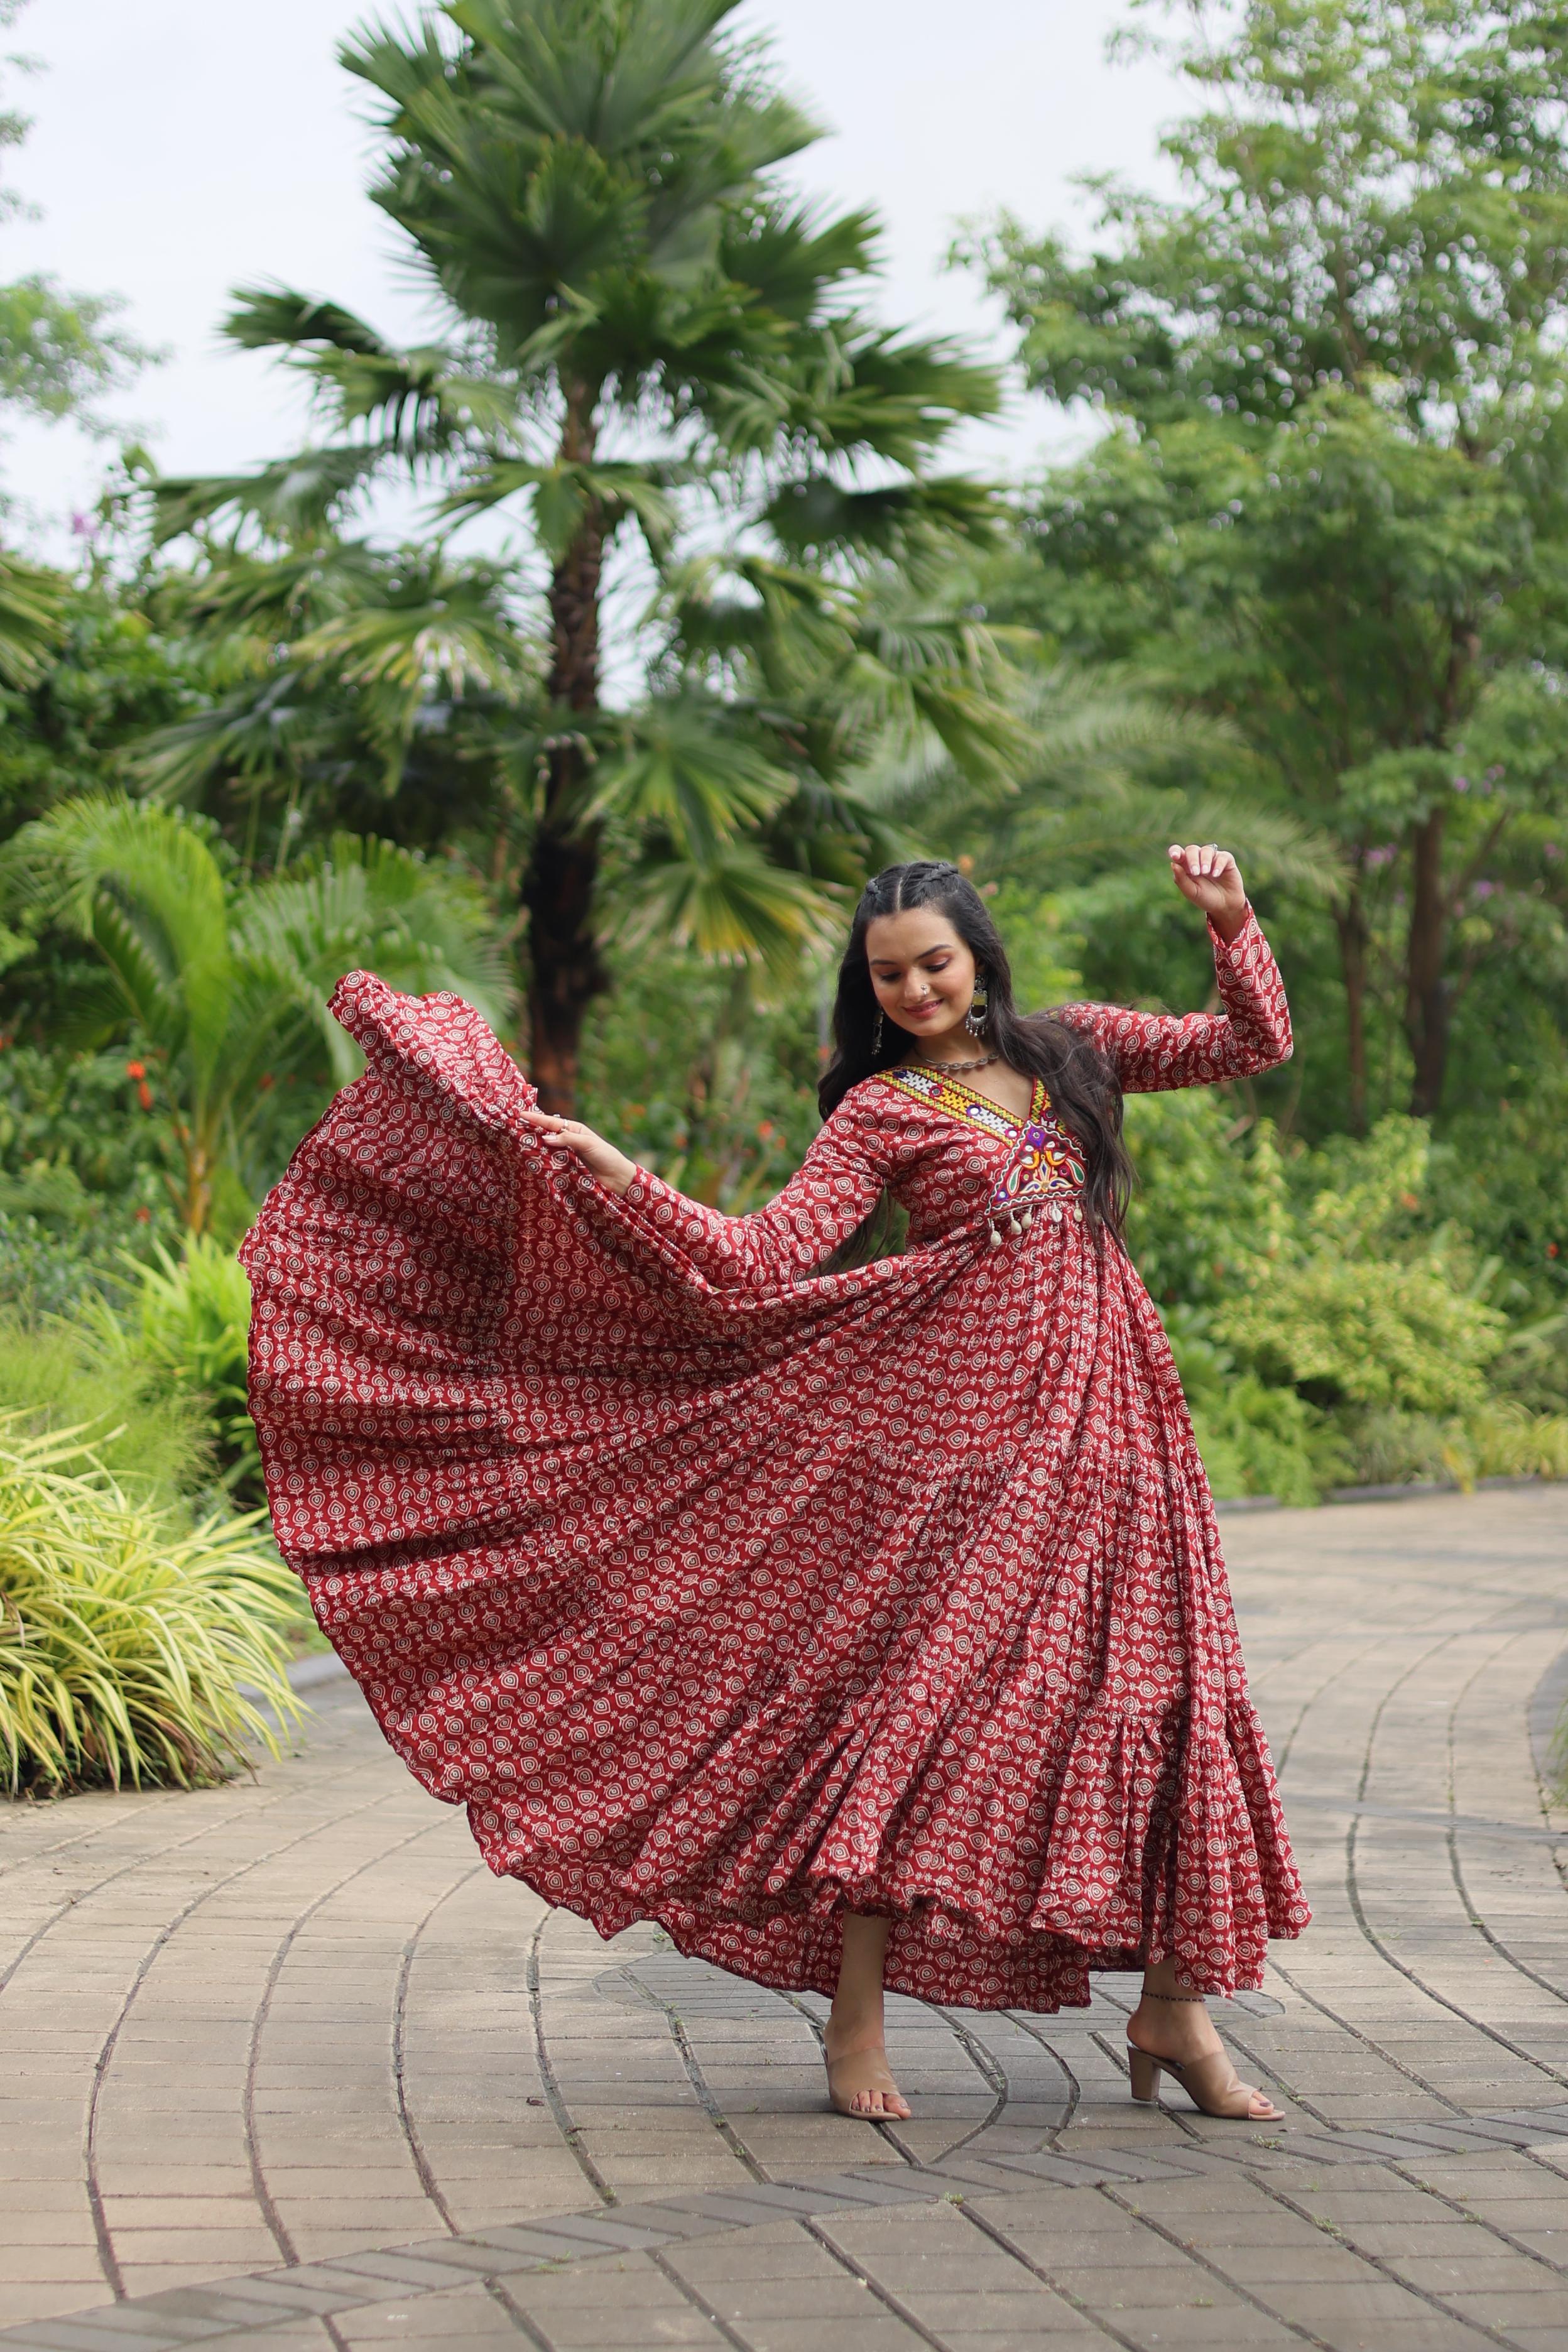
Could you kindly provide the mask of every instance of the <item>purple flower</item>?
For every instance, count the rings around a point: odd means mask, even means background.
[[[1366,853],[1364,862],[1367,867],[1375,868],[1384,866],[1393,861],[1397,852],[1392,845],[1372,848]]]

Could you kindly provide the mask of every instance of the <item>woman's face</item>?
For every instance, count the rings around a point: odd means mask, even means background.
[[[973,956],[946,917],[932,908],[918,908],[874,919],[865,932],[868,970],[877,1000],[887,1019],[921,1041],[942,1037],[959,1028],[969,1012],[974,992],[976,967]]]

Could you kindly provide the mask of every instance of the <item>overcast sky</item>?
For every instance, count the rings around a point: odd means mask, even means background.
[[[345,0],[270,0],[260,9],[204,0],[32,0],[12,36],[46,70],[10,89],[36,120],[26,147],[6,158],[6,174],[42,215],[0,226],[0,277],[47,270],[74,289],[122,295],[129,331],[168,354],[119,405],[127,419],[150,427],[154,457],[165,471],[230,470],[291,446],[303,424],[292,386],[260,357],[226,351],[216,331],[233,286],[271,279],[334,296],[396,336],[427,328],[391,226],[363,196],[372,151],[356,83],[334,61],[336,42],[368,13]],[[804,184],[845,204],[873,203],[887,220],[889,271],[880,303],[888,319],[973,336],[997,352],[999,325],[969,282],[940,266],[958,219],[1005,205],[1039,226],[1085,216],[1070,182],[1086,170],[1163,181],[1154,151],[1159,127],[1181,108],[1181,92],[1158,65],[1108,63],[1105,39],[1123,10],[1107,0],[750,0],[741,21],[773,36],[787,83],[831,131],[796,167]],[[61,553],[68,514],[95,497],[106,454],[70,429],[25,426],[0,454],[5,485],[37,517],[34,541]],[[993,470],[1019,471],[1063,434],[1041,402],[1020,397],[1005,425],[971,435],[963,457]]]

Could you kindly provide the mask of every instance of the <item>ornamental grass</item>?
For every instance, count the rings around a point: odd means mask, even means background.
[[[300,1588],[258,1532],[264,1515],[212,1516],[192,1528],[174,1512],[129,1496],[74,1430],[28,1435],[13,1414],[0,1416],[0,1778],[11,1794],[53,1795],[97,1785],[213,1784],[246,1766],[257,1750],[279,1754],[281,1731],[300,1712],[286,1677],[286,1629],[300,1622]]]

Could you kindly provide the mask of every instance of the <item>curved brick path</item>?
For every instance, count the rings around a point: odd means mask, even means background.
[[[1102,1979],[1094,2010],[1058,2020],[895,2010],[892,2053],[919,2118],[887,2133],[824,2114],[815,2032],[823,2007],[733,1983],[637,1929],[611,1945],[478,1868],[463,1823],[406,1780],[346,1685],[322,1690],[300,1755],[223,1791],[90,1799],[0,1815],[0,2346],[157,2348],[192,2342],[296,2352],[395,2341],[605,2351],[667,2344],[797,2352],[1296,2345],[1425,2352],[1488,2345],[1568,2352],[1568,1811],[1548,1810],[1531,1751],[1568,1686],[1568,1497],[1549,1487],[1231,1519],[1226,1528],[1254,1683],[1276,1748],[1318,1924],[1225,2023],[1233,2045],[1289,2110],[1286,2126],[1252,2130],[1130,2106],[1118,2050],[1130,1981]]]

